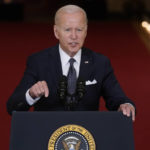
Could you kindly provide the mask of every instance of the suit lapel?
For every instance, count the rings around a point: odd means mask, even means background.
[[[88,80],[92,79],[93,75],[92,77],[93,69],[93,63],[92,52],[84,48],[82,49],[81,62],[80,67],[79,78],[85,81]]]
[[[54,87],[56,85],[57,85],[60,80],[62,76],[62,70],[59,51],[58,45],[54,46],[56,47],[53,47],[49,53],[49,57],[50,55],[49,59],[50,69],[50,73],[52,77],[53,81],[53,83],[55,83]]]

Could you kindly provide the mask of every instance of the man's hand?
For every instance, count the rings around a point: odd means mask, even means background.
[[[39,81],[33,85],[29,90],[29,93],[32,98],[35,99],[35,98],[43,96],[48,97],[49,93],[49,91],[46,81]]]
[[[128,116],[129,117],[132,113],[132,120],[135,121],[135,110],[134,106],[131,105],[133,104],[124,103],[126,104],[121,104],[118,110],[118,111],[122,111],[124,115]]]

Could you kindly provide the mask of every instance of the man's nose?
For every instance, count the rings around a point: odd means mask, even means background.
[[[71,38],[73,39],[77,39],[77,35],[76,31],[72,31],[71,34]]]

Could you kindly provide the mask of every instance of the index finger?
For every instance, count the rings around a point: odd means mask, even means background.
[[[135,110],[133,109],[131,110],[132,116],[132,120],[135,121]]]
[[[47,97],[49,96],[49,91],[46,81],[42,81],[42,86],[44,89],[44,96]]]

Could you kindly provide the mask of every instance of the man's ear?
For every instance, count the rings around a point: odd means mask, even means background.
[[[58,28],[55,24],[53,28],[54,28],[54,34],[57,40],[58,38],[59,40],[58,32]]]

